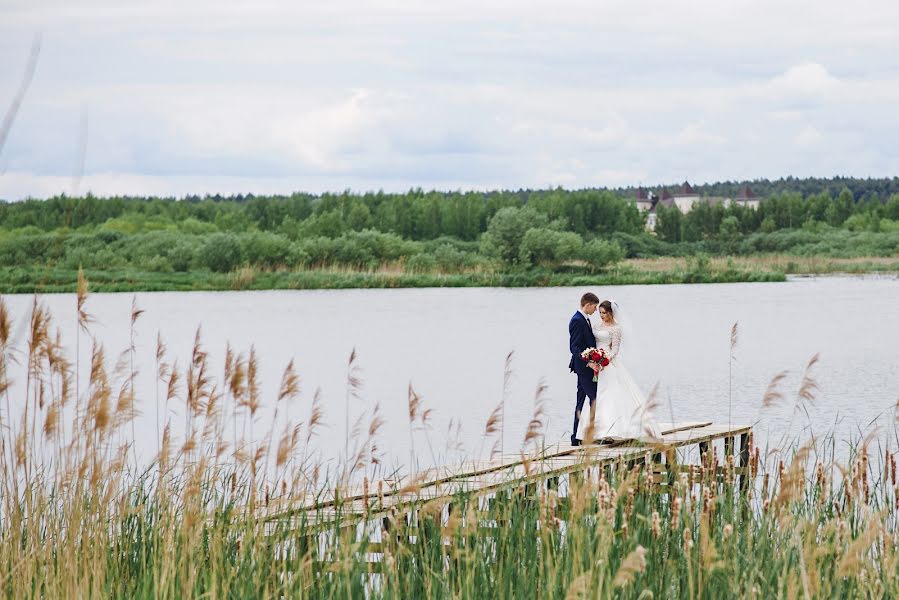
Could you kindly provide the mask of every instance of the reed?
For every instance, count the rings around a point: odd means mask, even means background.
[[[181,371],[157,338],[158,403],[183,403],[185,432],[178,438],[168,409],[162,410],[157,456],[147,468],[136,470],[131,426],[137,408],[112,392],[127,388],[135,369],[109,370],[105,348],[94,342],[82,415],[69,404],[73,369],[47,311],[34,302],[22,359],[29,379],[23,403],[6,398],[0,441],[0,594],[6,597],[237,598],[753,598],[796,597],[883,598],[899,596],[899,497],[895,452],[872,435],[856,441],[845,459],[826,438],[786,447],[774,455],[750,449],[753,484],[741,491],[731,460],[709,462],[678,474],[663,489],[647,465],[618,464],[606,471],[584,463],[581,477],[564,478],[553,486],[509,486],[484,495],[460,493],[451,498],[429,499],[416,476],[399,481],[380,476],[379,429],[383,423],[377,405],[367,408],[343,465],[330,471],[315,456],[312,443],[323,417],[320,393],[306,400],[294,363],[288,363],[272,401],[272,423],[258,430],[252,424],[264,402],[257,374],[260,357],[227,349],[223,379],[214,377],[198,330],[187,370]],[[541,449],[546,386],[541,382],[534,393],[534,409],[520,446],[523,457]],[[6,395],[9,360],[16,355],[10,338],[11,318],[0,297],[0,390]],[[814,357],[809,362],[793,401],[798,408],[815,402]],[[414,427],[425,428],[428,412],[411,384],[407,394],[411,443]],[[501,438],[504,402],[500,402],[484,427],[485,437]],[[348,362],[348,399],[362,391],[356,356]],[[778,373],[759,405],[785,402]],[[409,499],[403,510],[385,510],[385,496],[401,493]],[[291,421],[287,403],[307,403],[304,423]],[[331,502],[311,511],[290,510],[295,503],[313,498]],[[362,505],[348,498],[351,484],[362,482]],[[234,427],[236,447],[224,443],[224,432],[241,420],[245,428]],[[28,410],[20,420],[11,405]]]

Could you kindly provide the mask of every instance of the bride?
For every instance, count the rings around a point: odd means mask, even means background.
[[[610,364],[599,371],[596,402],[590,406],[590,417],[581,419],[575,437],[591,444],[588,433],[592,420],[593,426],[592,435],[593,439],[661,439],[661,430],[649,413],[646,399],[623,364],[620,356],[623,334],[619,320],[621,311],[616,303],[606,300],[599,304],[598,311],[601,322],[592,326],[597,346],[605,351],[610,360]]]

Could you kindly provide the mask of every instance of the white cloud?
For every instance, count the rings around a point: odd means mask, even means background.
[[[795,143],[800,146],[814,146],[820,144],[824,137],[816,128],[810,126],[805,126],[794,138]]]
[[[144,2],[11,0],[0,25],[0,53],[13,59],[0,63],[0,102],[12,96],[34,27],[44,29],[44,49],[33,86],[0,159],[0,198],[65,188],[75,164],[77,122],[83,106],[91,112],[85,189],[139,189],[240,191],[256,182],[260,189],[378,188],[590,185],[788,175],[895,175],[897,158],[891,148],[899,123],[893,107],[899,98],[899,5],[882,1],[859,6],[834,1],[786,3],[764,0],[659,2],[565,1],[555,4],[525,0],[417,2],[410,0],[342,0],[326,3],[220,0]],[[796,154],[796,144],[813,148],[825,137],[827,149]]]
[[[807,63],[791,67],[782,75],[775,77],[769,85],[777,92],[800,94],[819,94],[828,93],[840,85],[840,81],[831,75],[823,65],[816,63]]]

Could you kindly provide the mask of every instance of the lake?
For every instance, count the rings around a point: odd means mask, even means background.
[[[334,466],[346,445],[347,361],[355,348],[363,388],[350,402],[349,422],[368,419],[376,403],[385,422],[376,439],[384,466],[406,468],[411,460],[407,392],[410,382],[421,396],[424,409],[434,409],[427,428],[414,431],[415,457],[419,466],[487,455],[498,438],[507,453],[519,450],[541,380],[546,384],[544,426],[546,444],[568,440],[576,381],[568,371],[567,324],[585,288],[538,288],[534,289],[439,289],[93,294],[86,307],[95,320],[89,331],[106,348],[109,369],[128,346],[132,297],[143,311],[135,326],[135,357],[140,414],[136,429],[138,453],[148,460],[156,450],[155,351],[158,332],[182,368],[187,364],[198,326],[216,373],[221,373],[228,342],[239,352],[257,349],[263,405],[254,431],[267,431],[283,370],[293,358],[301,380],[301,396],[288,409],[291,419],[307,421],[314,391],[319,388],[326,421],[311,442],[323,460]],[[658,421],[707,420],[754,424],[759,444],[777,445],[835,429],[841,437],[859,437],[875,423],[895,444],[894,407],[899,396],[899,313],[899,280],[894,277],[796,278],[784,283],[602,287],[591,291],[620,302],[632,324],[627,365],[646,392],[657,383]],[[76,324],[74,295],[41,295],[74,358]],[[16,346],[25,348],[32,296],[5,296],[15,322]],[[484,440],[484,426],[492,410],[503,400],[505,360],[510,351],[512,376],[506,389],[506,416],[501,436]],[[795,394],[807,361],[818,352],[821,359],[812,371],[819,388],[814,402],[797,404]],[[784,405],[763,410],[762,397],[773,375],[787,369]],[[176,431],[183,424],[183,390],[168,411]],[[82,334],[80,361],[82,388],[89,372],[90,347]],[[24,394],[24,369],[14,369],[13,410]],[[733,363],[730,359],[730,332],[735,321],[739,330]]]

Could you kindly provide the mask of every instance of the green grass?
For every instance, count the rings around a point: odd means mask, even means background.
[[[589,274],[582,271],[560,272],[538,269],[506,273],[478,272],[459,274],[432,274],[357,272],[342,270],[264,271],[246,268],[226,275],[204,271],[181,273],[164,273],[127,269],[85,270],[94,292],[261,290],[290,289],[419,288],[442,287],[525,287],[692,283],[724,283],[748,281],[784,281],[785,275],[779,271],[727,269],[679,269],[660,271],[623,267],[596,274]],[[69,269],[0,267],[0,293],[54,293],[75,291],[77,272]]]

